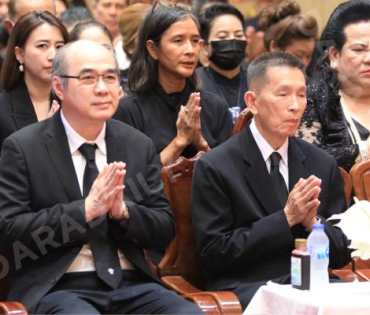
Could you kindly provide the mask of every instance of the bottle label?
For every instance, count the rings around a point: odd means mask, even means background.
[[[320,250],[323,248],[318,248],[314,246],[310,246],[309,245],[308,250],[311,256],[311,259],[319,259],[317,260],[325,259],[329,259],[329,246],[326,247],[324,251]]]
[[[301,258],[295,257],[291,257],[291,284],[297,286],[301,286],[302,284],[302,263]]]

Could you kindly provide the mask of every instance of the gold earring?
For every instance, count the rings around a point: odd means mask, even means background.
[[[20,72],[24,72],[24,68],[23,64],[20,64],[19,66],[19,70]]]

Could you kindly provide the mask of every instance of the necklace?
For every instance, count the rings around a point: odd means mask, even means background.
[[[237,104],[236,106],[232,106],[227,99],[221,89],[220,86],[215,80],[209,68],[206,68],[207,73],[219,94],[226,102],[227,103],[229,108],[237,107],[239,110],[240,112],[241,108],[241,90],[242,83],[244,76],[243,70],[241,69],[240,68],[239,77],[239,84],[238,93]]]

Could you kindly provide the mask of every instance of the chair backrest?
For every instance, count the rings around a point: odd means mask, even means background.
[[[247,107],[241,111],[237,120],[234,126],[233,133],[234,135],[239,134],[242,130],[248,123],[253,117],[253,115]]]
[[[164,183],[164,190],[172,209],[176,224],[176,234],[175,238],[168,248],[162,260],[158,266],[158,273],[160,277],[171,276],[180,276],[201,290],[205,289],[205,282],[204,271],[201,265],[198,253],[197,253],[195,237],[192,221],[191,194],[191,190],[193,175],[193,170],[195,162],[203,153],[203,152],[190,159],[180,157],[178,161],[171,165],[164,167],[161,172],[161,177]]]
[[[370,201],[370,160],[365,161],[357,163],[352,167],[350,171],[350,175],[352,180],[354,195],[360,200],[366,200]]]
[[[349,174],[343,168],[339,167],[339,169],[342,179],[344,189],[346,198],[347,206],[347,207],[349,206],[353,191],[353,187],[351,178]]]

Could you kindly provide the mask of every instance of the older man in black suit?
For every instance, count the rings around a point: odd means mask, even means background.
[[[174,235],[174,224],[168,204],[163,194],[159,173],[161,166],[151,140],[128,125],[110,119],[117,107],[121,91],[119,86],[118,67],[114,57],[105,47],[90,41],[80,41],[67,45],[59,51],[53,62],[52,73],[53,90],[62,102],[62,110],[49,119],[25,128],[6,139],[3,146],[0,170],[0,238],[2,246],[6,243],[14,255],[12,281],[8,299],[21,301],[30,312],[44,314],[157,313],[202,313],[197,306],[186,301],[164,287],[152,272],[144,257],[143,248],[154,249],[164,249],[171,241]]]
[[[277,52],[260,55],[248,68],[248,82],[250,90],[245,94],[245,101],[254,116],[253,121],[241,133],[205,155],[196,163],[193,186],[193,219],[199,250],[207,272],[209,290],[231,290],[235,292],[245,308],[258,288],[270,279],[280,283],[289,283],[290,260],[295,238],[307,238],[314,222],[321,221],[330,240],[330,267],[337,268],[346,264],[349,260],[346,238],[342,232],[324,219],[335,213],[343,212],[346,208],[345,198],[338,167],[333,157],[303,141],[292,137],[294,135],[306,106],[306,83],[304,66],[296,57],[285,53]]]

